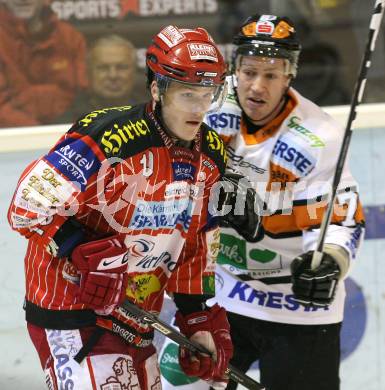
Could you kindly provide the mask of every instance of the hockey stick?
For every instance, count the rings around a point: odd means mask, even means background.
[[[363,55],[360,69],[351,102],[349,114],[342,143],[332,184],[332,190],[329,198],[329,202],[321,224],[317,247],[313,254],[311,266],[312,270],[320,265],[322,257],[325,238],[328,227],[330,223],[338,186],[340,181],[348,150],[352,133],[352,124],[356,117],[356,108],[361,102],[366,82],[366,75],[371,64],[370,59],[375,47],[376,40],[380,29],[381,21],[383,16],[385,4],[385,0],[376,0],[372,16],[370,21],[368,37],[364,54]]]
[[[156,316],[135,305],[127,299],[119,306],[128,312],[137,317],[179,345],[194,353],[199,352],[212,355],[212,353],[199,344],[190,340],[180,333],[170,325],[160,319]],[[267,390],[262,385],[233,366],[229,365],[225,373],[233,380],[251,390]]]

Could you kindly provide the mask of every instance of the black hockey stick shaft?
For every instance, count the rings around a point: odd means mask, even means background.
[[[318,267],[321,261],[326,233],[332,217],[337,190],[342,174],[352,134],[352,124],[356,117],[356,108],[361,102],[365,88],[367,72],[371,64],[370,60],[375,47],[376,40],[379,32],[384,11],[385,4],[385,0],[376,0],[373,12],[371,17],[368,37],[364,54],[363,54],[359,73],[356,82],[351,102],[349,114],[341,147],[337,162],[335,173],[333,179],[331,193],[329,196],[329,202],[322,220],[319,236],[316,249],[313,255],[311,267],[314,268]]]
[[[210,356],[213,354],[204,347],[197,343],[190,340],[175,329],[172,326],[161,320],[158,317],[139,307],[127,299],[119,306],[128,312],[137,317],[179,345],[194,353],[200,352]],[[226,371],[226,375],[236,382],[251,390],[267,390],[262,385],[233,366],[229,365]]]

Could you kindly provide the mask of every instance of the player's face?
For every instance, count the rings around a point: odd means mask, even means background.
[[[216,87],[202,87],[175,82],[171,82],[162,100],[162,114],[165,124],[174,135],[183,140],[193,140],[203,121],[205,115],[211,106],[215,92]]]
[[[132,91],[135,67],[135,53],[126,46],[122,45],[103,45],[93,49],[90,58],[89,69],[90,83],[93,94],[108,100],[123,98],[127,99]]]
[[[289,84],[289,77],[285,73],[285,64],[283,59],[273,59],[265,57],[261,57],[243,56],[236,70],[236,74],[238,82],[237,93],[240,104],[243,110],[250,119],[257,124],[264,124],[273,119],[278,113],[281,108],[280,104],[283,96]]]
[[[23,19],[27,20],[32,18],[38,14],[43,6],[44,0],[3,0],[9,10],[17,17]]]

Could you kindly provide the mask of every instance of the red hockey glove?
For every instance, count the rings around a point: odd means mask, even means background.
[[[78,296],[80,302],[84,303],[100,315],[108,315],[124,300],[126,288],[128,283],[128,277],[127,273],[128,259],[127,249],[124,243],[124,238],[118,235],[113,236],[90,242],[77,246],[72,253],[71,257],[73,263],[77,268],[80,275],[80,284]]]
[[[211,386],[216,389],[225,389],[228,379],[225,375],[225,371],[232,356],[233,352],[233,348],[230,335],[230,327],[227,318],[225,309],[216,304],[211,308],[184,316],[178,310],[175,319],[176,324],[184,335],[203,346],[212,352],[212,357],[200,353],[195,355],[184,348],[180,348],[179,357],[179,362],[184,372],[189,376],[195,376],[211,382]]]

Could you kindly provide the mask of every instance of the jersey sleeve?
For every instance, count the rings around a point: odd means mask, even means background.
[[[30,240],[34,240],[52,254],[55,254],[55,243],[53,238],[64,227],[68,226],[68,221],[78,215],[84,210],[86,203],[90,202],[97,196],[97,180],[101,173],[105,177],[112,173],[105,155],[99,145],[97,128],[84,129],[80,126],[74,125],[57,143],[49,152],[32,163],[24,170],[18,182],[8,213],[8,220],[12,228]]]
[[[303,251],[315,249],[319,234],[319,230],[328,202],[328,197],[331,192],[332,184],[342,140],[342,130],[330,122],[321,122],[317,132],[322,135],[323,143],[315,146],[304,140],[287,133],[280,136],[275,145],[272,155],[270,167],[271,173],[271,181],[268,186],[270,194],[274,193],[273,185],[277,185],[278,189],[284,194],[282,208],[279,212],[272,212],[263,217],[263,226],[268,235],[282,238],[303,235]],[[355,258],[364,233],[364,218],[363,209],[359,199],[358,185],[351,173],[347,161],[344,166],[341,179],[338,188],[330,226],[327,231],[325,243],[336,244],[347,250],[351,260]]]
[[[326,143],[330,146],[320,150],[317,157],[317,162],[313,170],[305,177],[297,183],[294,193],[293,209],[297,225],[303,232],[303,251],[315,250],[319,235],[321,223],[328,204],[328,197],[332,190],[332,183],[336,168],[337,160],[342,140],[342,136],[339,142],[334,139]],[[363,208],[360,201],[358,184],[350,171],[347,157],[338,187],[331,220],[325,238],[325,244],[335,244],[344,248],[349,255],[350,260],[354,260],[363,239],[365,222]]]
[[[350,260],[354,260],[362,243],[364,234],[365,220],[362,205],[359,198],[359,189],[357,183],[349,171],[348,164],[345,165],[343,173],[337,192],[330,224],[327,229],[325,240],[325,244],[335,244],[344,248],[349,255]],[[294,202],[294,210],[296,219],[299,226],[303,231],[303,247],[304,251],[315,250],[320,231],[320,226],[326,210],[328,202],[328,195],[331,191],[332,176],[335,174],[333,169],[328,178],[324,180],[313,178],[307,182],[309,186],[306,191],[300,190],[296,195],[298,198]],[[303,203],[306,198],[306,205]]]

